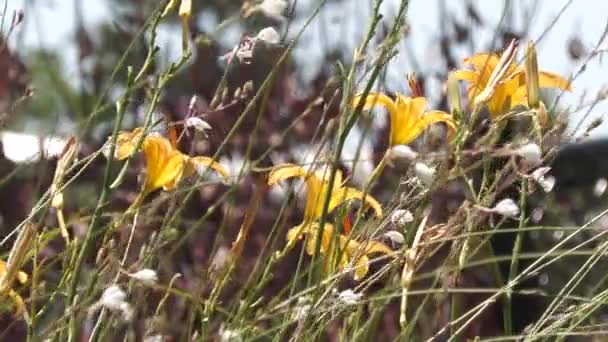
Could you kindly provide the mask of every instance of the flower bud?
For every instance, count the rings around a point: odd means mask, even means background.
[[[158,281],[157,271],[150,269],[143,269],[133,274],[129,274],[130,277],[134,279],[139,281],[145,285],[151,286],[156,284]]]
[[[539,73],[538,69],[537,54],[533,42],[529,41],[528,43],[525,62],[525,72],[526,84],[528,99],[528,104],[529,108],[538,108],[540,101],[540,96]]]
[[[520,211],[519,207],[512,199],[508,198],[502,200],[496,204],[492,210],[494,212],[500,215],[507,217],[511,217],[513,218],[518,216]]]

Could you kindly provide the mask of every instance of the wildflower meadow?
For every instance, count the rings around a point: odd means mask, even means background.
[[[411,14],[417,0],[249,0],[75,1],[6,1],[1,2],[0,62],[0,341],[608,341],[607,210],[608,167],[602,166],[608,146],[601,136],[608,89],[585,78],[591,73],[608,75],[605,60],[608,13],[597,25],[599,37],[585,31],[559,38],[561,49],[545,53],[546,43],[573,6],[595,7],[586,1],[436,1],[436,9]],[[73,27],[58,50],[45,45],[64,19]],[[96,6],[108,6],[107,19],[96,19]],[[431,38],[423,38],[414,23],[426,24]],[[31,30],[37,32],[38,45],[28,43]],[[60,12],[52,6],[67,6],[69,12]]]

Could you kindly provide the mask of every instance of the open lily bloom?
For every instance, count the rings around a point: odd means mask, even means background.
[[[337,170],[333,187],[329,186],[329,168],[310,171],[300,166],[292,164],[284,164],[274,168],[269,177],[268,184],[273,185],[280,181],[290,178],[299,177],[304,179],[307,190],[306,206],[303,223],[289,230],[287,237],[288,245],[291,246],[304,236],[309,235],[306,248],[309,255],[314,255],[316,246],[316,239],[320,226],[317,220],[321,217],[326,196],[330,194],[328,212],[332,211],[341,204],[354,199],[363,200],[363,193],[355,188],[345,187],[341,171]],[[343,256],[337,265],[342,269],[352,265],[355,269],[355,279],[359,280],[368,273],[368,254],[379,252],[387,254],[392,252],[388,247],[380,243],[372,242],[362,245],[344,235],[340,235],[338,252]],[[332,245],[336,245],[333,239],[334,230],[331,224],[327,223],[323,229],[320,253],[325,256],[325,265],[327,270],[332,264],[332,257],[336,251]],[[366,195],[365,204],[372,208],[376,216],[382,216],[382,209],[380,205],[371,195]]]
[[[491,97],[485,102],[491,118],[495,119],[506,112],[519,105],[527,106],[527,98],[525,68],[523,65],[519,65],[510,60],[504,65],[500,65],[501,57],[494,54],[480,53],[464,60],[465,64],[473,66],[473,70],[457,70],[454,74],[457,79],[466,81],[470,83],[468,90],[468,99],[470,103],[475,103],[476,97],[486,89],[491,81],[496,82]],[[540,88],[558,88],[567,91],[571,91],[571,86],[568,80],[554,73],[543,71],[538,72],[539,84]],[[491,80],[493,74],[496,75],[496,68],[505,68],[504,72],[501,71],[499,80]]]
[[[325,258],[324,263],[325,271],[328,272],[332,271],[334,267],[343,270],[349,267],[353,267],[355,280],[361,280],[366,276],[369,270],[369,256],[375,253],[389,255],[394,253],[389,247],[382,243],[374,241],[359,242],[337,232],[331,224],[325,224],[321,237],[320,252]],[[291,229],[288,233],[288,240],[291,242],[302,239],[304,235],[308,235],[306,250],[309,255],[314,255],[317,242],[317,230],[320,228],[318,223],[314,223],[303,229],[296,227]],[[337,239],[334,234],[338,234]]]
[[[321,217],[326,196],[330,193],[328,212],[332,211],[341,204],[354,199],[363,199],[363,193],[355,188],[345,187],[341,171],[337,170],[333,186],[330,188],[329,181],[330,169],[328,168],[311,171],[303,167],[292,164],[283,164],[274,168],[270,174],[268,184],[272,186],[280,181],[296,177],[302,178],[305,180],[307,192],[306,204],[304,216],[304,222],[309,223]],[[371,195],[366,195],[365,200],[366,204],[372,208],[377,216],[382,216],[382,209],[380,205]]]
[[[456,123],[451,115],[442,111],[426,111],[427,102],[424,97],[408,97],[397,93],[395,101],[383,93],[370,93],[364,98],[361,96],[356,96],[353,102],[353,106],[357,106],[362,99],[364,102],[363,110],[368,110],[375,106],[380,106],[384,107],[388,110],[390,117],[390,146],[400,145],[409,143],[416,139],[426,128],[432,124],[441,122],[446,124],[449,131],[450,135],[456,130]]]
[[[191,176],[198,171],[204,171],[207,167],[213,169],[219,173],[224,179],[228,179],[229,175],[225,168],[211,158],[202,156],[192,157],[183,154],[171,145],[170,141],[158,135],[152,134],[143,138],[141,145],[145,158],[147,174],[144,188],[142,192],[144,196],[161,187],[167,191],[174,189],[182,178]],[[142,137],[143,133],[141,128],[137,128],[131,132],[120,132],[117,138],[117,144],[114,157],[120,160],[125,159],[135,152],[138,142]]]
[[[17,292],[10,288],[6,290],[6,293],[0,295],[9,297],[14,303],[16,310],[17,314],[24,312],[25,306],[23,299]],[[25,272],[19,271],[16,276],[19,283],[24,284],[28,281],[28,276]],[[6,270],[6,263],[0,259],[0,278],[4,277]]]

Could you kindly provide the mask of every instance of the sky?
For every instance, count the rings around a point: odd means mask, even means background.
[[[580,64],[571,62],[566,56],[566,41],[575,35],[583,39],[584,45],[590,49],[595,45],[608,22],[608,1],[568,0],[540,0],[530,35],[536,40],[554,20],[560,11],[565,8],[564,12],[551,30],[537,45],[540,68],[566,75],[572,75],[580,68]],[[36,6],[25,8],[27,4],[32,4],[31,0],[8,0],[8,9],[24,8],[26,12],[26,18],[20,32],[26,47],[43,47],[63,50],[66,73],[75,75],[76,48],[71,44],[75,25],[73,0],[34,1]],[[412,33],[409,43],[418,59],[429,63],[416,66],[424,70],[433,70],[433,56],[438,49],[436,37],[440,23],[437,14],[440,1],[445,1],[449,9],[462,17],[460,0],[411,0],[408,15]],[[329,44],[346,40],[355,40],[362,35],[361,13],[365,13],[364,0],[347,2],[346,8],[329,3],[334,7],[312,24],[302,39],[320,39]],[[608,91],[608,66],[597,59],[588,65],[586,70],[574,83],[574,92],[563,96],[559,105],[575,109],[580,103],[589,103],[601,89]],[[83,7],[85,26],[91,27],[101,21],[111,20],[112,11],[106,1],[85,1]],[[403,54],[395,60],[388,84],[395,90],[405,90],[404,76],[410,66],[407,56]],[[478,0],[473,1],[484,17],[495,23],[500,21],[504,0]],[[296,58],[313,71],[320,64],[313,50],[296,50]],[[586,122],[590,122],[593,118],[602,117],[608,112],[608,101],[604,101],[592,109]],[[382,11],[389,17],[396,9],[398,0],[385,0]],[[586,108],[572,114],[570,119],[572,128],[585,116]],[[608,122],[594,131],[592,137],[608,137]],[[179,33],[167,31],[161,38],[167,42],[179,39]],[[225,33],[224,40],[238,42],[239,34],[233,30]],[[515,13],[520,13],[517,8],[530,5],[532,1],[514,1]],[[328,23],[337,26],[333,35],[323,31]],[[474,32],[479,38],[488,39],[489,32]],[[345,37],[342,33],[345,29],[356,33]],[[215,18],[204,18],[203,25],[211,23]],[[300,0],[298,6],[306,7],[306,1]],[[601,46],[608,50],[608,42],[604,42]],[[355,13],[349,17],[343,13]],[[372,6],[370,0],[367,9]]]

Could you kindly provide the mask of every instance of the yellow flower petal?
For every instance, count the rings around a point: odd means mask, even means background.
[[[331,196],[328,212],[332,212],[337,206],[350,200],[354,199],[363,200],[363,193],[355,188],[345,187],[347,188],[341,188],[333,192]],[[374,211],[376,216],[380,217],[384,214],[380,204],[369,193],[365,197],[365,201]]]
[[[369,271],[369,258],[365,255],[363,255],[358,258],[357,259],[353,266],[354,270],[354,280],[359,281],[363,279],[366,276]]]
[[[146,181],[144,188],[144,193],[149,193],[161,187],[165,188],[165,190],[172,190],[181,178],[184,170],[184,157],[179,151],[174,150],[168,140],[158,136],[149,136],[146,140],[143,146],[144,156],[145,154],[147,172]]]
[[[363,110],[368,110],[375,106],[381,106],[386,108],[390,112],[397,112],[397,108],[394,102],[391,98],[386,95],[382,93],[370,92],[364,99],[364,103]],[[353,107],[356,107],[363,98],[363,95],[356,95],[353,101]]]
[[[281,181],[291,178],[298,177],[304,177],[309,173],[306,169],[300,166],[293,164],[283,164],[272,169],[269,176],[268,181],[268,185],[272,186],[276,184]]]
[[[557,74],[545,71],[541,71],[539,74],[539,83],[541,88],[557,88],[568,91],[573,91],[570,83],[568,80]]]
[[[188,177],[192,175],[199,170],[203,171],[208,167],[218,172],[224,179],[224,180],[228,180],[230,176],[227,170],[220,164],[214,161],[212,158],[203,156],[198,156],[196,157],[190,157],[186,158],[186,164],[184,172],[184,177]]]

